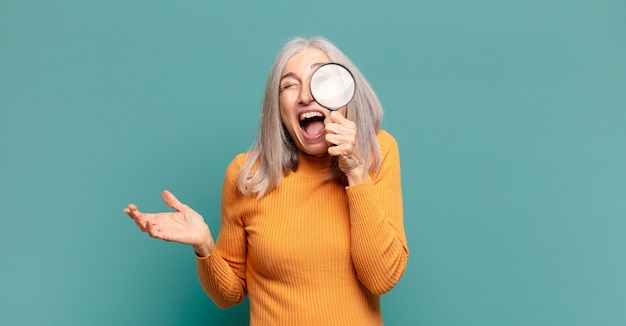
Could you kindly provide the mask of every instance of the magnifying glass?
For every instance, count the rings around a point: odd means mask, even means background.
[[[352,73],[344,65],[333,62],[325,63],[320,66],[312,73],[309,85],[311,94],[316,102],[327,109],[335,111],[347,105],[354,97],[356,89],[356,83]]]

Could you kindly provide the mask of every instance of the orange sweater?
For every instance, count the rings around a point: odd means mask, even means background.
[[[384,130],[377,133],[383,159],[381,169],[360,185],[344,187],[335,182],[324,182],[323,178],[329,167],[329,159],[300,156],[298,170],[287,174],[280,185],[258,201],[255,195],[243,196],[237,189],[238,174],[247,156],[241,153],[231,163],[226,171],[222,197],[222,223],[216,244],[211,255],[197,258],[198,275],[200,282],[207,293],[218,306],[224,308],[241,302],[247,293],[249,297],[251,325],[383,325],[379,296],[394,287],[406,268],[408,252],[403,222],[399,152],[395,139]]]

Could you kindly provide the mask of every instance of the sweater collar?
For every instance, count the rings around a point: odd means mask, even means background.
[[[321,157],[317,157],[300,154],[298,154],[298,159],[299,161],[297,171],[296,169],[295,174],[303,176],[310,176],[317,177],[326,175],[331,167],[332,161],[330,156]]]

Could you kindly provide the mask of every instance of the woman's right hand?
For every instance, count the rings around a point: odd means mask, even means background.
[[[173,194],[166,190],[162,191],[162,197],[165,203],[176,211],[174,212],[146,213],[139,211],[136,205],[131,204],[123,211],[133,219],[141,231],[146,232],[152,237],[184,244],[192,245],[197,255],[203,257],[208,256],[211,252],[213,245],[213,239],[210,230],[201,215],[188,206],[180,202]]]

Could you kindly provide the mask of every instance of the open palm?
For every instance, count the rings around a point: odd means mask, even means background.
[[[162,191],[162,197],[165,203],[176,211],[174,212],[145,213],[138,210],[137,205],[131,204],[123,211],[133,219],[142,232],[146,232],[152,237],[161,239],[167,241],[171,241],[196,246],[201,246],[212,241],[211,233],[202,216],[188,206],[180,202],[173,194],[166,190]]]

